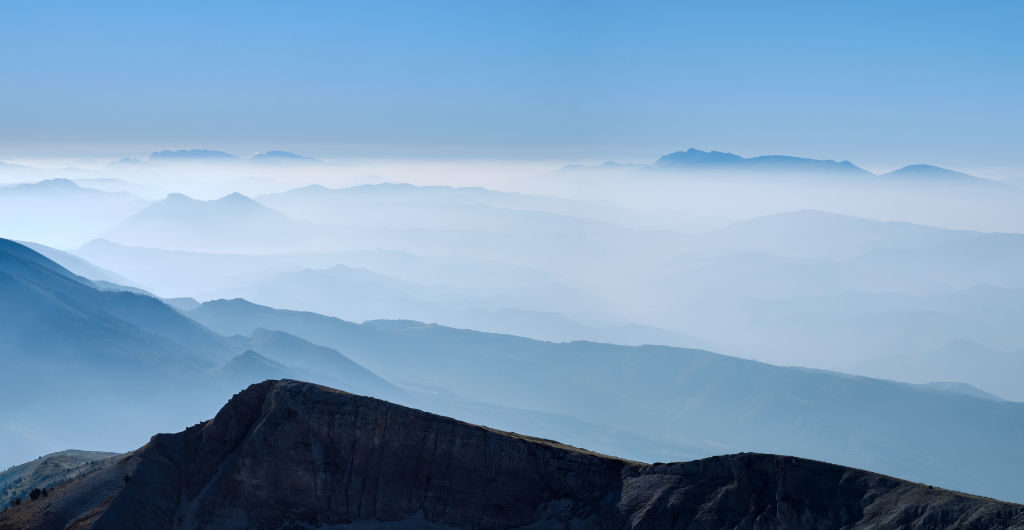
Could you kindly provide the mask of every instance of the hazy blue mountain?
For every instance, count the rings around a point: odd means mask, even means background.
[[[117,274],[97,266],[74,254],[31,242],[17,242],[41,254],[74,274],[96,281],[109,282],[129,286],[132,282]]]
[[[4,409],[0,440],[6,461],[26,460],[45,451],[73,445],[122,449],[150,431],[185,424],[186,417],[205,412],[214,402],[198,402],[197,394],[182,399],[180,385],[196,385],[193,377],[231,355],[225,340],[155,299],[133,293],[101,291],[27,247],[0,239],[0,340],[5,346],[0,352],[0,384],[10,395],[23,396],[18,406]],[[131,423],[123,419],[139,414]]]
[[[179,150],[167,150],[151,153],[150,157],[150,161],[217,161],[238,160],[237,156],[221,151],[202,149],[183,149]]]
[[[145,207],[148,203],[131,194],[123,192],[111,193],[82,187],[67,179],[52,179],[39,182],[0,186],[0,224],[4,229],[3,236],[14,239],[35,241],[47,245],[67,248],[77,246],[115,225]]]
[[[882,174],[881,178],[888,179],[898,182],[908,182],[935,183],[965,185],[980,185],[998,189],[1013,190],[1012,186],[996,181],[981,178],[960,172],[926,164],[916,164],[903,167],[888,173]]]
[[[981,234],[975,232],[943,229],[902,222],[884,222],[814,210],[802,210],[759,217],[739,222],[725,228],[696,236],[692,247],[702,249],[722,249],[761,252],[784,256],[816,258],[849,259],[871,250],[888,249],[907,250]]]
[[[249,384],[253,381],[260,381],[270,379],[293,377],[297,376],[289,368],[254,351],[248,350],[230,359],[227,363],[210,370],[215,375],[217,383],[233,390]]]
[[[336,350],[316,344],[284,332],[258,328],[245,341],[247,347],[290,368],[302,372],[306,380],[316,381],[325,379],[336,386],[358,394],[377,396],[383,398],[408,400],[403,391],[348,358]]]
[[[925,246],[912,246],[908,248],[880,249],[866,253],[844,264],[852,273],[877,282],[896,281],[940,284],[956,289],[963,289],[985,284],[1009,288],[1024,288],[1024,270],[1017,266],[1024,258],[1024,234],[980,233],[966,233],[964,237],[956,237]]]
[[[957,393],[994,401],[1003,401],[1003,399],[990,393],[986,392],[966,383],[958,382],[933,382],[929,383],[921,383],[916,386],[940,391]]]
[[[19,398],[18,404],[0,411],[0,446],[5,447],[0,465],[27,460],[43,452],[76,445],[120,450],[143,442],[151,432],[183,427],[212,413],[220,402],[244,386],[270,375],[307,373],[254,354],[238,356],[241,345],[214,332],[157,299],[132,292],[101,290],[91,280],[75,275],[26,246],[0,239],[0,341],[4,346],[0,351],[0,388]],[[336,374],[323,382],[338,382],[342,370],[338,364],[322,366],[322,372]],[[349,364],[354,377],[366,377],[365,369]],[[267,340],[259,346],[280,353]],[[375,389],[369,383],[361,387],[371,394]],[[295,352],[295,359],[301,360],[302,352]]]
[[[685,151],[679,151],[665,155],[655,162],[654,167],[660,169],[683,170],[687,169],[800,173],[829,174],[856,176],[873,176],[870,172],[858,167],[847,161],[819,160],[788,156],[772,155],[746,158],[730,153],[715,151],[708,152],[691,148]]]
[[[5,194],[48,194],[52,195],[73,194],[98,195],[104,193],[97,190],[82,187],[71,180],[62,178],[55,178],[32,183],[23,183],[11,185],[1,188],[0,191]]]
[[[383,183],[335,189],[314,185],[279,193],[257,196],[258,200],[295,218],[310,221],[344,225],[410,228],[409,219],[416,219],[415,227],[437,229],[472,228],[494,232],[528,233],[543,235],[547,232],[612,230],[613,224],[592,219],[590,214],[599,214],[602,206],[553,197],[504,192],[478,187],[418,186],[402,183]]]
[[[181,297],[179,298],[168,298],[162,299],[165,303],[173,307],[182,311],[188,311],[197,308],[201,303],[190,297]]]
[[[285,215],[238,193],[233,193],[216,200],[204,201],[175,193],[133,215],[106,233],[105,237],[124,244],[179,249],[205,248],[214,249],[260,249],[273,248],[287,243],[291,236],[297,236],[301,228],[295,227]]]
[[[1024,405],[991,401],[899,383],[811,370],[779,367],[701,351],[662,347],[627,347],[588,343],[549,343],[412,322],[370,322],[358,325],[309,313],[273,310],[238,300],[210,302],[188,314],[223,333],[250,333],[255,326],[285,331],[338,350],[388,380],[438,388],[452,388],[467,398],[518,408],[570,415],[578,419],[672,437],[698,434],[703,439],[746,450],[793,454],[875,469],[890,474],[1008,499],[1024,499],[1024,489],[1017,478],[1022,470],[1006,464],[1024,461],[1024,435],[1015,427],[1024,421]],[[978,438],[989,441],[985,452],[975,451]]]
[[[1017,324],[1024,316],[1024,290],[979,286],[968,289],[916,295],[879,292],[862,292],[768,300],[758,300],[713,308],[716,315],[702,317],[694,310],[694,319],[699,320],[702,337],[726,347],[728,352],[755,352],[760,359],[781,359],[788,363],[844,370],[871,359],[930,350],[957,339],[965,339],[991,345],[1000,349],[1014,349],[1024,342],[1024,330]],[[1008,395],[979,380],[969,380],[950,373],[937,377],[907,379],[897,374],[872,372],[872,375],[918,382],[943,381],[962,381],[1009,399]],[[729,329],[744,331],[729,336]]]
[[[305,310],[337,316],[350,320],[358,321],[388,317],[404,318],[419,317],[442,312],[440,297],[457,298],[457,293],[447,294],[444,286],[422,287],[364,269],[336,265],[326,269],[308,269],[282,273],[252,285],[213,292],[213,296],[228,298],[246,298],[255,302],[282,308]]]
[[[129,193],[139,197],[150,198],[154,198],[162,196],[156,187],[134,182],[130,182],[119,178],[101,177],[90,177],[88,178],[78,178],[74,180],[74,183],[82,187],[89,188],[112,193],[123,192]]]
[[[407,283],[423,285],[444,284],[463,292],[474,292],[483,297],[501,297],[533,302],[549,309],[581,304],[593,307],[599,304],[579,289],[568,286],[558,277],[538,269],[492,260],[479,260],[455,256],[420,255],[400,250],[363,250],[328,252],[245,255],[232,253],[205,253],[167,250],[120,245],[106,240],[93,240],[77,250],[77,255],[170,295],[206,295],[237,287],[248,287],[285,273],[309,269],[325,269],[338,265],[366,269]]]
[[[935,348],[917,353],[904,353],[865,361],[857,366],[857,372],[915,382],[955,380],[966,383],[1006,400],[1024,402],[1024,388],[1020,383],[1020,374],[1024,372],[1024,350],[999,350],[971,340],[957,339]],[[1022,314],[1018,309],[1016,316]]]
[[[330,188],[320,185],[311,185],[278,193],[258,196],[258,200],[280,207],[288,205],[307,205],[321,201],[365,201],[389,203],[429,202],[434,203],[474,205],[485,205],[504,208],[535,209],[546,211],[570,210],[579,206],[575,201],[556,197],[504,192],[481,187],[421,186],[405,183],[380,183],[341,188]]]
[[[265,152],[253,155],[250,159],[254,162],[266,164],[292,164],[301,163],[308,164],[321,162],[314,158],[285,151],[275,150]]]

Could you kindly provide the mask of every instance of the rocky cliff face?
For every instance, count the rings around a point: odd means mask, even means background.
[[[958,494],[849,468],[790,457],[756,454],[740,454],[675,464],[644,464],[603,456],[553,442],[498,431],[306,383],[285,380],[260,383],[235,396],[213,419],[179,433],[155,435],[150,443],[114,464],[56,488],[47,498],[12,507],[0,515],[0,528],[270,528],[365,527],[387,522],[388,528],[716,528],[1024,528],[1024,507]]]

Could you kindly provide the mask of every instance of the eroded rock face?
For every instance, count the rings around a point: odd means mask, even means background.
[[[149,444],[111,466],[57,488],[47,499],[7,510],[0,517],[0,527],[153,528],[299,528],[388,523],[393,527],[551,528],[1024,528],[1024,506],[967,496],[844,467],[790,457],[747,453],[674,464],[644,464],[598,455],[552,442],[501,432],[372,399],[304,383],[284,380],[260,383],[235,396],[213,419],[179,433],[155,435]]]

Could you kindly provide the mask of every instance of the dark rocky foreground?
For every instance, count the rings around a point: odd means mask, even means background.
[[[1024,528],[1024,507],[932,488],[850,468],[785,456],[741,454],[673,464],[644,464],[603,456],[553,442],[494,430],[411,409],[310,384],[286,380],[261,382],[236,395],[213,419],[179,433],[155,435],[147,445],[104,468],[57,487],[48,497],[13,507],[0,514],[0,528],[348,528],[448,528],[778,528]]]

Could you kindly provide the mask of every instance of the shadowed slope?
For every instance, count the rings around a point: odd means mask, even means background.
[[[213,419],[179,433],[154,436],[150,443],[112,466],[57,488],[47,497],[0,513],[0,528],[33,527],[268,528],[334,525],[356,522],[395,522],[395,527],[422,528],[427,522],[440,527],[506,528],[535,524],[545,528],[745,528],[768,527],[835,528],[1024,528],[1024,507],[922,486],[863,471],[797,458],[755,454],[739,454],[684,463],[649,465],[612,458],[548,441],[494,430],[306,383],[285,380],[260,383],[235,396]]]

